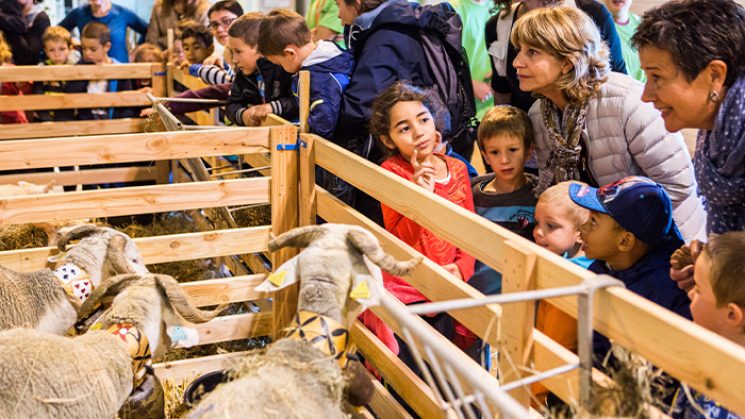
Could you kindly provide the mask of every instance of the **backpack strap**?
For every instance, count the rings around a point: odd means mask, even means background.
[[[497,73],[500,77],[506,77],[507,59],[510,36],[515,13],[522,3],[519,6],[511,5],[509,12],[503,17],[501,12],[497,15],[496,22],[497,39],[489,45],[488,52],[491,57]]]

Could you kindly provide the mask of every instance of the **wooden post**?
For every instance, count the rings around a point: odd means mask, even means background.
[[[161,63],[153,63],[151,71],[151,79],[152,95],[156,97],[163,97],[167,94],[165,65]]]
[[[166,91],[167,97],[172,97],[175,95],[173,85],[173,72],[178,70],[176,66],[171,65],[171,58],[173,53],[174,35],[174,30],[170,27],[167,31],[167,47],[168,51],[166,65],[167,69],[166,84]]]
[[[299,226],[298,195],[298,161],[297,142],[298,136],[296,127],[288,125],[271,128],[270,133],[272,172],[270,184],[272,231],[273,235],[277,236]],[[297,284],[276,292],[273,296],[273,335],[275,339],[279,339],[281,330],[286,326],[297,311]],[[287,260],[297,254],[297,249],[291,248],[286,248],[275,252],[271,255],[273,270]]]
[[[310,108],[309,95],[310,73],[306,70],[299,72],[299,82],[298,86],[299,96],[299,109],[300,133],[310,133],[308,121]]]
[[[532,333],[535,321],[535,302],[529,302],[507,304],[503,305],[503,319],[510,319],[502,323],[502,338],[503,344],[500,350],[500,366],[501,372],[500,383],[506,384],[521,378],[525,375],[524,367],[528,367],[532,344]],[[537,256],[528,248],[514,241],[509,240],[504,243],[504,259],[505,263],[502,275],[502,293],[520,292],[535,289],[535,269]],[[508,393],[526,408],[530,406],[530,386],[517,388]]]
[[[315,180],[315,156],[314,151],[315,137],[312,135],[301,134],[299,170],[300,184],[299,198],[300,222],[301,226],[311,225],[316,223],[316,217],[317,209],[316,205]]]

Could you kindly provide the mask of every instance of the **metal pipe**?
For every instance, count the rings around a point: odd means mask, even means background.
[[[146,93],[146,95],[151,102],[152,102],[156,112],[160,115],[162,120],[168,131],[178,131],[183,130],[183,125],[171,112],[150,93]]]
[[[227,101],[220,100],[214,99],[208,99],[188,98],[166,97],[156,97],[155,100],[160,101],[178,102],[187,103],[201,103],[210,104],[223,105],[227,104]]]
[[[228,175],[246,173],[256,172],[262,170],[269,169],[272,167],[270,166],[265,166],[267,167],[262,167],[247,169],[238,170],[227,172],[217,173],[213,173],[209,176],[215,177],[218,177]]]
[[[522,386],[526,386],[539,381],[564,373],[571,371],[580,367],[579,362],[574,364],[569,364],[565,365],[545,371],[544,372],[527,377],[505,384],[501,385],[500,388],[503,391],[510,391]]]
[[[587,287],[583,285],[520,292],[490,296],[483,298],[461,299],[411,305],[406,308],[411,314],[423,314],[449,311],[475,307],[491,304],[502,304],[526,301],[560,297],[571,295],[583,294],[587,292]]]

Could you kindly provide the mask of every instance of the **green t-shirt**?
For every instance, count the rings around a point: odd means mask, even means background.
[[[629,21],[625,24],[619,24],[614,22],[618,34],[621,41],[622,55],[626,64],[628,75],[642,82],[646,82],[646,76],[643,70],[641,69],[638,51],[631,46],[631,38],[639,25],[641,18],[637,15],[629,12]]]
[[[306,21],[310,29],[320,26],[330,29],[340,35],[340,40],[337,40],[337,44],[344,47],[343,32],[344,29],[341,21],[338,16],[338,6],[335,0],[311,0],[306,17]]]
[[[484,34],[486,23],[492,15],[491,9],[493,6],[493,2],[487,1],[482,4],[478,4],[471,0],[454,0],[450,2],[454,9],[460,16],[463,22],[462,43],[467,53],[469,62],[469,67],[472,79],[479,81],[483,81],[489,84],[489,79],[484,79],[491,71],[490,57],[487,52]],[[483,102],[476,99],[476,104],[477,118],[481,120],[487,110],[493,107],[493,97],[492,97]]]

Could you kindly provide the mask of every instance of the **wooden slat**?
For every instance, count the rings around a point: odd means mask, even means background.
[[[164,71],[164,65],[159,63],[128,63],[121,64],[60,66],[26,66],[4,67],[0,68],[0,82],[50,81],[67,80],[85,80],[138,79],[150,79],[152,70]]]
[[[153,213],[190,209],[208,208],[220,206],[242,205],[268,202],[269,186],[269,178],[253,178],[247,179],[148,186],[53,194],[12,197],[0,199],[0,225],[68,219],[77,219]]]
[[[200,339],[198,345],[203,345],[241,339],[246,339],[252,337],[265,336],[271,334],[271,325],[272,317],[271,313],[248,313],[235,315],[218,317],[206,323],[197,324],[193,327],[198,331]]]
[[[254,291],[254,288],[261,284],[266,278],[265,274],[258,275],[250,275],[227,278],[182,283],[181,287],[195,305],[201,307],[216,305],[223,303],[250,301],[258,299],[271,297],[271,293],[263,293]]]
[[[48,172],[26,173],[7,175],[0,175],[0,184],[15,184],[20,181],[24,181],[36,184],[46,184],[53,180],[59,186],[83,185],[105,183],[130,182],[156,180],[157,174],[155,166],[151,167],[138,166],[136,167],[123,167],[104,169],[86,169],[75,171],[68,170],[57,172]]]
[[[269,127],[270,126],[292,125],[292,123],[284,119],[277,115],[275,114],[271,113],[266,116],[266,117],[262,123],[261,126]]]
[[[168,378],[172,378],[177,384],[188,378],[194,378],[198,374],[205,374],[209,372],[227,369],[231,368],[244,357],[251,354],[252,350],[232,353],[207,356],[196,358],[154,364],[155,375],[163,382]]]
[[[318,207],[318,214],[329,222],[360,225],[376,235],[385,251],[400,260],[407,260],[420,254],[368,219],[344,204],[320,187],[316,187],[316,192]],[[425,258],[422,263],[406,280],[430,300],[439,301],[461,298],[483,298],[483,294],[464,282],[458,280],[442,268],[433,262]],[[460,310],[449,312],[452,316],[486,341],[496,347],[500,345],[500,327],[501,308],[497,305],[490,305],[464,310]]]
[[[431,389],[418,377],[398,358],[368,329],[357,320],[350,331],[352,339],[363,354],[366,360],[372,364],[383,377],[414,410],[423,418],[444,417],[443,412]]]
[[[300,160],[299,164],[300,176],[299,203],[300,215],[299,213],[300,221],[299,222],[301,226],[311,225],[316,223],[316,216],[317,210],[315,188],[316,181],[315,174],[314,144],[316,139],[312,136],[305,136],[301,135],[301,140],[305,143],[300,148]]]
[[[369,378],[373,384],[374,388],[373,398],[369,401],[369,406],[375,413],[377,418],[406,419],[411,419],[412,417],[398,402],[383,386],[369,371],[365,371]]]
[[[166,160],[180,158],[236,154],[247,154],[257,152],[267,152],[269,128],[241,128],[233,129],[180,132],[167,132],[132,134],[109,136],[69,137],[49,139],[21,140],[0,142],[0,159],[3,163],[3,170],[27,169],[31,168],[93,164],[119,163],[139,161]]]
[[[0,111],[27,110],[25,111],[38,110],[61,109],[94,108],[125,107],[141,107],[151,105],[150,101],[144,93],[133,91],[127,91],[123,92],[87,93],[74,93],[54,95],[26,95],[18,96],[0,95]]]
[[[164,263],[185,260],[209,258],[238,254],[266,251],[271,227],[266,226],[244,228],[148,237],[134,239],[134,243],[138,246],[146,264]],[[22,272],[28,272],[46,268],[46,258],[59,252],[56,248],[50,247],[18,250],[0,252],[0,266]]]
[[[247,154],[243,156],[245,162],[254,168],[265,167],[271,167],[271,156],[267,153],[253,153],[251,154]],[[259,171],[262,175],[267,176],[271,176],[271,168],[263,169]]]
[[[3,125],[3,129],[0,132],[0,140],[30,138],[41,138],[53,136],[57,137],[64,136],[121,134],[128,133],[139,133],[144,132],[149,120],[142,118],[123,118],[121,119],[81,121],[70,121],[48,122],[21,124],[11,124]]]
[[[173,80],[179,82],[190,90],[194,90],[202,88],[208,86],[199,77],[195,77],[189,74],[187,69],[182,69],[171,66],[173,73]]]

